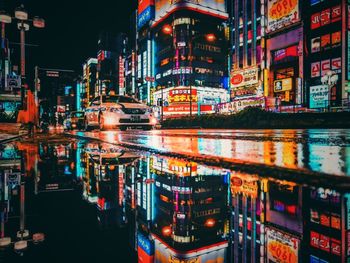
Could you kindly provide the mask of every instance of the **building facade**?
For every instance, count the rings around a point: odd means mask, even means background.
[[[228,16],[224,1],[207,1],[200,3],[193,1],[178,1],[169,3],[165,1],[144,1],[139,3],[138,28],[138,37],[137,78],[141,80],[138,84],[138,97],[143,101],[155,107],[160,115],[167,117],[181,115],[211,113],[215,113],[215,105],[228,100],[227,90],[228,84],[227,61],[227,36],[224,31],[226,27],[224,23]]]

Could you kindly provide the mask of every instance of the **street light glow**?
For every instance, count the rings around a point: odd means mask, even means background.
[[[216,40],[216,36],[213,34],[207,34],[206,37],[207,41],[210,42],[214,42]]]
[[[172,27],[171,26],[167,24],[168,25],[164,25],[162,30],[163,32],[164,33],[170,35],[172,32]]]

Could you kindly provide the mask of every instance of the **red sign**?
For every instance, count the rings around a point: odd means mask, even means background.
[[[297,57],[298,55],[298,46],[296,45],[290,47],[278,50],[274,52],[274,62],[276,62],[283,59],[287,57]]]
[[[154,5],[154,0],[138,0],[138,13],[139,15],[148,7],[152,5]]]
[[[332,70],[338,72],[336,71],[341,70],[341,57],[337,58],[332,59]]]
[[[320,27],[320,13],[316,13],[312,15],[311,18],[311,29],[315,29]]]
[[[147,76],[146,78],[145,76],[145,80],[148,82],[153,82],[156,80],[154,79],[156,78]]]
[[[319,248],[322,250],[329,252],[330,250],[330,239],[329,237],[324,235],[320,235],[319,244]]]
[[[231,180],[231,184],[234,186],[238,186],[236,187],[242,186],[243,182],[241,178],[237,177],[232,177]]]
[[[137,250],[138,254],[138,262],[141,263],[153,263],[154,261],[154,257],[153,255],[151,256],[146,253],[139,245]]]
[[[331,68],[331,66],[330,59],[325,60],[321,61],[321,76],[324,76]]]
[[[341,243],[340,241],[333,238],[331,240],[331,253],[336,255],[341,256]]]
[[[320,15],[320,20],[321,26],[323,26],[329,24],[330,24],[331,20],[331,11],[330,9],[326,9],[322,11]]]
[[[182,114],[191,112],[190,111],[190,107],[187,103],[187,105],[176,105],[163,107],[164,112],[173,113],[177,113]],[[210,112],[214,110],[212,105],[200,105],[200,111],[203,112]],[[192,105],[192,112],[194,112],[198,111],[198,106],[196,105]]]
[[[332,8],[332,22],[336,22],[341,20],[341,6],[339,5]]]
[[[233,77],[231,79],[231,84],[236,85],[240,85],[238,84],[242,83],[243,79],[244,79],[242,74],[235,74],[237,75],[233,75]]]
[[[310,234],[310,245],[313,247],[318,248],[319,246],[319,236],[320,236],[317,232],[311,231]]]
[[[314,77],[319,77],[320,75],[320,62],[315,62],[311,64],[311,75],[312,79]]]

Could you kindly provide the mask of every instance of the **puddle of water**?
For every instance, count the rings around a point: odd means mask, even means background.
[[[128,258],[128,262],[205,262],[346,262],[348,258],[350,202],[350,192],[341,182],[337,182],[332,188],[328,185],[309,185],[263,176],[259,174],[249,174],[217,167],[211,167],[191,161],[146,153],[135,152],[107,144],[75,141],[69,143],[63,142],[31,144],[25,143],[9,144],[0,149],[1,236],[11,236],[14,241],[16,233],[20,228],[20,202],[25,202],[25,227],[31,233],[44,232],[47,240],[37,246],[30,241],[22,257],[10,247],[0,250],[0,260],[11,262],[20,259],[46,263],[54,257],[57,262],[95,262],[113,259]],[[20,190],[21,183],[25,183],[25,199]]]

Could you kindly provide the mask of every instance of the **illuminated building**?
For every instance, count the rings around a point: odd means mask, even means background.
[[[223,109],[220,111],[229,112],[236,112],[242,110],[246,107],[251,106],[265,107],[264,90],[264,78],[265,66],[264,53],[265,29],[262,22],[265,18],[264,11],[265,6],[263,2],[259,0],[229,0],[230,19],[230,50],[231,50],[229,62],[230,62],[230,92],[231,102],[227,105],[222,105]]]
[[[97,62],[98,62],[96,58],[89,58],[86,63],[83,64],[83,78],[82,85],[80,91],[80,105],[83,109],[87,107],[92,99],[99,94],[97,93],[96,92],[96,86],[97,78],[96,80],[97,68]]]
[[[126,35],[122,33],[114,34],[107,32],[102,32],[99,37],[98,44],[98,49],[97,58],[98,62],[97,67],[97,80],[98,78],[95,94],[107,94],[112,91],[117,94],[125,94],[125,81],[124,68],[125,58],[127,51],[127,47],[128,39]]]
[[[306,83],[306,92],[305,96],[308,103],[309,108],[322,111],[326,110],[330,110],[329,107],[337,107],[341,108],[344,104],[344,100],[349,98],[349,86],[350,72],[349,68],[350,64],[350,55],[349,44],[350,37],[348,16],[349,18],[350,6],[349,1],[343,0],[324,1],[316,0],[309,0],[303,4],[304,11],[305,52],[305,67],[304,71]]]
[[[138,97],[143,101],[153,106],[159,106],[158,110],[163,112],[165,116],[211,113],[215,113],[215,104],[226,102],[229,98],[227,92],[227,85],[228,81],[226,55],[227,45],[224,20],[228,17],[224,1],[205,1],[201,3],[184,1],[169,2],[163,1],[144,1],[139,6],[139,16],[138,23],[139,27],[138,38],[138,73],[137,78],[142,80],[138,85]],[[149,12],[147,19],[142,12]]]
[[[18,66],[12,66],[11,55],[12,53],[9,46],[9,42],[5,34],[5,23],[1,23],[1,36],[0,59],[0,109],[2,113],[0,116],[0,121],[5,122],[11,122],[16,121],[17,113],[17,109],[20,105],[21,98],[20,96],[21,78],[18,71]]]
[[[266,12],[267,25],[265,29],[267,38],[266,43],[266,63],[267,73],[264,78],[265,84],[265,88],[264,93],[267,98],[267,108],[278,111],[282,106],[285,110],[290,106],[295,107],[296,105],[301,106],[304,102],[304,90],[303,86],[304,68],[304,61],[303,57],[304,49],[304,40],[301,9],[303,1],[289,1],[287,5],[283,5],[281,0],[268,1]]]

